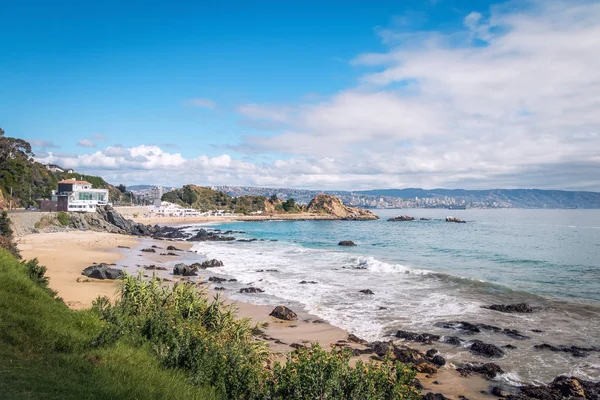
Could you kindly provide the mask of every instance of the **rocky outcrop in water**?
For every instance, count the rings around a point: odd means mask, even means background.
[[[600,352],[600,348],[596,347],[581,347],[570,345],[572,346],[562,345],[552,345],[545,343],[539,344],[533,347],[540,350],[547,350],[555,352],[562,352],[569,353],[575,357],[587,357],[590,352]]]
[[[415,219],[416,218],[406,215],[402,215],[398,216],[388,219],[388,222],[395,222],[410,221],[414,221]]]
[[[359,292],[364,294],[367,295],[374,295],[374,292],[372,290],[368,289],[363,289],[365,290],[360,290]]]
[[[466,221],[464,221],[458,218],[454,217],[448,217],[444,220],[447,222],[460,223],[466,223]]]
[[[494,358],[501,358],[504,354],[503,350],[492,344],[486,343],[480,340],[473,340],[469,346],[469,350],[473,353],[487,357]]]
[[[534,311],[533,307],[532,307],[526,303],[519,303],[515,304],[502,305],[498,304],[487,306],[482,306],[482,308],[508,313],[530,313]]]
[[[86,268],[82,271],[82,275],[89,277],[89,278],[100,279],[104,280],[105,279],[113,280],[121,278],[123,275],[123,271],[119,269],[111,268],[111,266],[102,262],[101,264],[93,265]]]
[[[200,229],[195,235],[188,239],[190,241],[233,241],[236,239],[230,236],[225,236],[212,231],[208,231],[205,229]]]
[[[430,343],[434,341],[439,341],[441,336],[437,335],[428,333],[418,333],[401,330],[398,330],[395,335],[397,338],[401,338],[407,341],[417,342],[424,343]]]
[[[298,317],[297,314],[290,309],[284,306],[280,305],[280,306],[275,307],[269,315],[275,318],[288,321],[297,320]]]
[[[573,377],[561,376],[555,378],[552,382],[547,385],[533,386],[535,385],[527,385],[519,387],[516,394],[508,394],[505,398],[512,400],[529,400],[533,399],[540,400],[584,399],[595,400],[600,399],[600,382],[593,382]]]
[[[504,334],[514,339],[520,340],[529,339],[529,337],[522,334],[517,330],[505,328],[503,329],[499,327],[491,325],[479,323],[476,324],[464,321],[449,321],[445,322],[438,322],[433,325],[446,329],[451,329],[460,331],[462,334],[471,335],[477,333],[479,333],[483,330],[495,332]]]
[[[347,240],[343,240],[345,241],[341,241],[337,244],[340,246],[356,246],[356,245],[353,241]]]
[[[249,288],[244,288],[240,289],[240,293],[262,293],[265,291],[261,289],[254,287],[247,287]]]
[[[376,220],[380,218],[370,211],[359,208],[345,206],[340,198],[325,194],[318,194],[310,201],[307,208],[307,212],[315,214],[326,214],[331,216],[335,219],[350,220],[360,221],[363,220]]]

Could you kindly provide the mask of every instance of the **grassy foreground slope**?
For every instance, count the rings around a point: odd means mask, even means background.
[[[111,345],[93,349],[88,345],[102,330],[106,323],[91,311],[73,311],[61,302],[54,300],[48,291],[37,285],[28,277],[25,267],[6,251],[0,249],[0,397],[14,399],[151,399],[210,399],[219,398],[210,390],[189,384],[183,372],[162,367],[148,346],[133,346],[124,341],[119,341]]]

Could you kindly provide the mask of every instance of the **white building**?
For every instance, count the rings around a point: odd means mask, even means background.
[[[148,210],[151,216],[178,217],[194,216],[198,216],[202,215],[199,210],[194,209],[184,208],[182,206],[169,202],[163,201],[158,205],[149,206]]]
[[[93,189],[92,184],[86,181],[80,181],[73,178],[58,182],[58,190],[53,192],[53,200],[56,195],[58,203],[58,211],[88,212],[95,212],[98,205],[105,205],[109,204],[109,193],[108,189]]]
[[[149,189],[149,196],[151,200],[161,200],[164,193],[164,189],[160,184],[156,186]]]

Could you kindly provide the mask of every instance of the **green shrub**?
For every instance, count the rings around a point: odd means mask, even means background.
[[[69,223],[69,217],[68,213],[61,211],[57,213],[57,219],[62,226],[67,226]]]
[[[358,361],[354,367],[350,365],[351,352],[347,350],[333,350],[330,354],[316,345],[309,349],[302,349],[289,355],[287,362],[283,365],[276,363],[272,369],[267,368],[268,353],[265,342],[258,342],[253,335],[261,333],[258,327],[252,328],[247,319],[236,319],[236,312],[230,305],[226,305],[217,297],[210,301],[205,293],[191,283],[176,283],[171,290],[155,277],[146,282],[140,277],[125,276],[123,282],[119,301],[112,306],[107,298],[99,298],[94,303],[93,309],[108,324],[94,342],[95,346],[109,345],[125,338],[131,338],[140,345],[150,343],[160,361],[166,366],[186,371],[191,382],[204,386],[213,386],[224,399],[388,399],[394,398],[417,399],[417,393],[410,385],[415,375],[407,366],[386,359],[383,363],[365,363]]]

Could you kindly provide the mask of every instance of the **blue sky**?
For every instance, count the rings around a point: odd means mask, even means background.
[[[3,34],[0,40],[0,124],[8,135],[32,140],[41,162],[54,162],[125,183],[228,184],[332,188],[415,187],[531,187],[600,189],[598,178],[584,173],[594,169],[599,161],[588,149],[599,144],[597,120],[589,115],[598,97],[598,57],[587,54],[599,44],[593,37],[600,25],[597,2],[570,1],[491,3],[486,1],[414,1],[193,2],[35,1],[3,4]],[[588,91],[577,106],[569,98],[584,89]],[[550,69],[554,54],[561,60]]]

